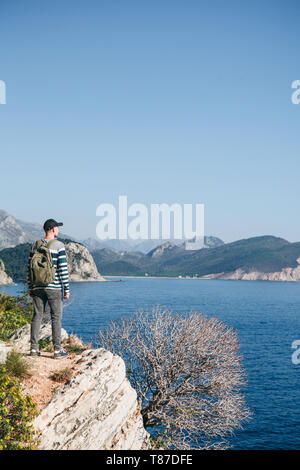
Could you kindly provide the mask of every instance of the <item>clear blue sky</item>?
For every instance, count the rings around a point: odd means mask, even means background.
[[[0,0],[0,77],[7,85],[7,105],[0,105],[1,208],[24,220],[40,223],[50,216],[65,222],[64,232],[80,237],[95,236],[97,206],[104,201],[117,205],[119,195],[127,195],[129,205],[138,201],[150,207],[150,203],[205,203],[206,234],[218,236],[227,241],[258,235],[271,234],[293,241],[300,241],[299,192],[300,158],[299,152],[300,106],[291,103],[291,82],[300,78],[299,37],[300,1],[265,0],[249,1],[153,0],[149,1],[115,0],[62,1]]]

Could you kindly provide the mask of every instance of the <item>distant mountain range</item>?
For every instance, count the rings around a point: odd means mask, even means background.
[[[116,252],[121,252],[125,251],[134,252],[140,252],[145,254],[156,247],[161,245],[167,242],[173,243],[175,245],[182,245],[185,241],[182,239],[162,239],[154,240],[148,239],[142,240],[144,239],[134,240],[130,239],[126,240],[115,239],[102,241],[97,239],[92,238],[88,238],[80,241],[91,251],[98,249],[107,248]],[[224,242],[220,238],[212,236],[204,236],[204,247],[209,248],[224,245]],[[193,241],[193,239],[189,241]]]
[[[176,245],[171,242],[166,242],[146,253],[130,251],[117,252],[107,248],[93,250],[91,254],[98,270],[104,276],[112,275],[119,276],[123,275],[140,276],[188,277],[228,279],[263,280],[294,281],[300,281],[300,243],[290,243],[284,239],[271,236],[261,236],[242,240],[212,248],[207,248],[193,251],[185,250],[184,245]],[[11,248],[0,250],[0,259],[5,263],[5,272],[17,282],[24,279],[29,251],[31,243],[24,243]],[[71,241],[63,240],[68,245]],[[80,246],[77,241],[76,245]]]
[[[237,241],[219,246],[214,248],[191,251],[185,250],[183,245],[180,246],[167,242],[145,254],[137,252],[133,253],[125,252],[117,253],[107,248],[92,250],[92,255],[98,268],[103,275],[132,275],[198,277],[233,279],[294,280],[300,280],[300,243],[291,243],[281,238],[270,236],[262,236]]]
[[[185,243],[181,240],[112,240],[102,241],[94,239],[83,240],[83,244],[90,250],[99,272],[103,275],[162,276],[190,277],[227,279],[300,281],[300,242],[291,243],[284,239],[273,236],[260,236],[225,244],[222,240],[216,237],[205,237],[205,243],[204,248],[197,250],[185,250]],[[0,257],[6,266],[1,265],[2,275],[6,276],[3,270],[15,280],[20,280],[24,277],[25,267],[31,242],[44,235],[42,227],[35,223],[24,222],[1,210],[0,215]],[[75,238],[60,233],[60,237],[67,243]]]

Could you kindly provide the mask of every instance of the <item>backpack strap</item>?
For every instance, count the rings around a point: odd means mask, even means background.
[[[50,249],[50,247],[53,243],[54,242],[57,240],[53,239],[49,241],[45,246]],[[40,240],[44,242],[43,243],[47,240],[43,239],[42,239]]]
[[[52,240],[48,243],[47,242],[47,246],[50,250],[51,245],[57,240],[54,239]]]

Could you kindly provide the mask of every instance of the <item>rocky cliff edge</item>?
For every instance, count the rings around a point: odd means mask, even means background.
[[[40,413],[33,423],[39,437],[39,450],[131,450],[150,449],[149,435],[144,428],[136,392],[131,386],[126,376],[125,364],[122,358],[102,348],[98,349],[87,349],[80,355],[70,355],[67,359],[54,360],[51,353],[42,353],[42,357],[28,357],[32,367],[32,377],[24,384],[25,392],[32,394],[34,398],[39,395],[48,395],[47,404],[40,409]],[[3,363],[8,351],[12,349],[27,353],[29,348],[29,342],[30,324],[16,331],[9,343],[0,345],[0,357]],[[68,367],[72,369],[72,378],[65,383],[58,386],[52,395],[51,390],[38,390],[43,382],[49,389],[51,380],[48,375],[53,373],[53,369],[67,366],[61,361],[68,361]],[[50,324],[45,324],[41,330],[41,338],[48,338],[51,334]],[[69,337],[64,329],[62,335],[65,341]]]

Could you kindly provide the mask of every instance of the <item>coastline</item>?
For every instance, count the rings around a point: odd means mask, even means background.
[[[297,284],[296,283],[300,282],[300,279],[287,279],[257,278],[249,278],[225,277],[218,276],[214,277],[214,275],[210,276],[197,277],[162,276],[144,276],[122,275],[103,275],[103,280],[92,280],[70,281],[70,284],[92,283],[107,282],[121,282],[125,279],[158,279],[187,280],[197,280],[208,281],[213,280],[220,281],[238,281],[251,282],[256,281],[260,282],[291,283]],[[8,287],[17,286],[24,283],[20,282],[14,282],[10,284],[0,284],[0,288]]]
[[[121,275],[119,276],[106,276],[106,278],[137,278],[144,279],[148,278],[155,279],[167,279],[190,280],[201,280],[208,281],[213,280],[220,281],[218,280],[225,281],[238,281],[251,282],[255,281],[264,282],[272,282],[279,283],[277,282],[286,283],[295,283],[300,282],[300,280],[292,279],[286,279],[258,278],[249,278],[225,277],[227,276],[221,277],[219,276],[213,277],[214,275],[210,276],[196,277],[189,277],[181,276],[183,277],[175,276],[133,276]]]
[[[140,278],[145,279],[149,278],[154,279],[192,279],[201,279],[199,278],[191,278],[193,277],[186,278],[184,277],[180,278],[177,276],[139,276],[121,275],[117,276],[107,275],[108,276],[104,275],[106,278]]]

